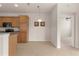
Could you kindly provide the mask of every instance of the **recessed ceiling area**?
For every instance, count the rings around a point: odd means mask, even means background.
[[[35,12],[39,12],[37,7],[39,4],[40,8],[40,12],[45,12],[43,13],[50,12],[53,7],[55,4],[56,3],[16,3],[18,4],[12,3],[0,3],[0,13],[28,13]]]

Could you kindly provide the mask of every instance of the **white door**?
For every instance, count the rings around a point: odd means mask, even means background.
[[[74,27],[76,26],[74,25],[74,19],[75,19],[74,14],[63,14],[61,18],[61,25],[60,26],[61,28],[60,29],[61,29],[61,35],[60,35],[61,36],[61,46],[62,48],[64,47],[64,48],[70,47],[68,45],[70,45],[71,47],[74,47],[75,45],[74,46],[75,38],[74,38]],[[62,46],[63,46],[63,47]]]

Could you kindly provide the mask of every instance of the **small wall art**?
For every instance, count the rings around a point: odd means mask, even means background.
[[[45,27],[45,21],[41,21],[43,22],[40,22],[40,26]]]
[[[39,26],[39,22],[37,21],[35,21],[34,24],[35,27],[38,27]]]

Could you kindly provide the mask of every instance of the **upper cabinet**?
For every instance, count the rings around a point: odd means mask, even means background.
[[[1,18],[0,16],[0,26],[2,26],[3,20],[2,16]]]
[[[10,16],[1,16],[0,19],[0,26],[2,26],[3,22],[11,22],[13,27],[15,27],[19,26],[18,21],[19,18],[18,17]]]
[[[25,43],[29,40],[27,38],[29,26],[28,23],[29,25],[29,17],[27,16],[19,16],[19,24],[20,32],[18,36],[18,41],[17,39],[18,43]]]
[[[28,16],[19,16],[20,20],[20,22],[24,22],[22,23],[28,22],[29,18]]]
[[[25,33],[28,29],[29,17],[27,16],[19,16],[19,25],[21,33],[23,31],[25,31]]]

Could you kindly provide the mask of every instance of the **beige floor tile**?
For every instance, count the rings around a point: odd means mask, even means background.
[[[79,56],[79,49],[71,48],[73,49],[58,49],[54,47],[51,43],[47,42],[27,42],[29,43],[22,44],[18,44],[17,47],[17,51],[16,56]]]

